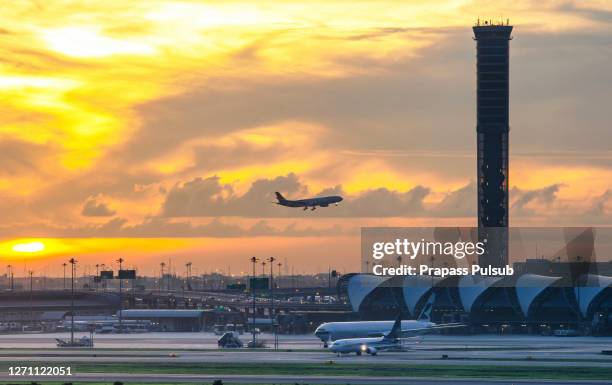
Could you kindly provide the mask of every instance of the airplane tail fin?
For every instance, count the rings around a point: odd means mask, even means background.
[[[391,330],[388,334],[383,337],[386,339],[396,339],[400,337],[401,331],[401,315],[399,315],[396,319]]]
[[[431,313],[435,299],[435,292],[432,292],[429,297],[420,314],[418,318],[418,320],[431,321]]]
[[[275,192],[276,197],[278,201],[279,202],[283,202],[287,200],[278,192]]]

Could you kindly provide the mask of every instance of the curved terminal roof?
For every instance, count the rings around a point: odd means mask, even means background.
[[[369,294],[377,287],[389,279],[389,277],[378,276],[369,274],[358,274],[349,279],[347,292],[353,311],[358,311],[361,304],[368,294]]]
[[[434,286],[443,279],[440,277],[433,277],[421,275],[417,275],[413,276],[407,276],[404,278],[402,290],[405,303],[410,313],[414,316],[416,316],[415,311],[419,302],[424,296],[430,292],[433,283]]]
[[[458,289],[459,295],[464,311],[469,312],[472,310],[472,306],[481,295],[489,288],[502,279],[502,277],[488,277],[482,276],[466,275],[461,278],[458,283]]]
[[[517,279],[515,289],[521,309],[525,317],[528,317],[529,309],[534,300],[547,288],[562,278],[560,277],[554,277],[531,274],[524,274]]]
[[[574,287],[574,290],[582,315],[586,317],[588,309],[595,297],[607,288],[612,286],[612,277],[591,274],[585,276],[586,280],[584,285]]]

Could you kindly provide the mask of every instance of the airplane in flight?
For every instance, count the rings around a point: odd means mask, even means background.
[[[400,333],[401,335],[401,317],[398,317],[393,324],[392,328],[388,333],[381,337],[358,338],[340,339],[332,342],[328,349],[338,355],[343,354],[355,353],[359,356],[365,353],[376,356],[379,350],[380,351],[391,349],[401,348]]]
[[[303,210],[307,210],[309,207],[313,210],[315,210],[317,206],[322,207],[327,207],[332,204],[336,205],[344,199],[340,196],[329,196],[296,200],[289,200],[283,197],[279,192],[275,192],[277,200],[276,204],[288,207],[303,207]]]
[[[351,322],[335,322],[323,323],[316,329],[314,334],[323,342],[325,348],[331,342],[343,339],[380,337],[390,333],[395,321],[353,321]],[[465,324],[459,323],[453,323],[437,324],[429,321],[434,298],[432,294],[419,317],[419,320],[405,320],[401,321],[400,338],[406,338],[418,336],[432,332],[436,330],[465,327]]]

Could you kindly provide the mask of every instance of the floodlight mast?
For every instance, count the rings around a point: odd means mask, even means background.
[[[72,258],[68,261],[71,265],[71,313],[70,311],[71,317],[71,346],[74,346],[74,282],[76,265],[77,261],[76,262],[75,258]]]
[[[252,262],[253,266],[253,271],[251,280],[250,284],[250,288],[252,296],[252,321],[251,325],[252,337],[252,347],[256,347],[256,336],[255,327],[256,305],[256,300],[254,286],[254,282],[256,274],[256,265],[259,259],[255,257],[251,257],[250,261]]]
[[[122,319],[122,308],[123,304],[122,297],[122,279],[121,274],[122,268],[122,264],[125,260],[123,258],[119,258],[117,261],[119,264],[119,270],[118,274],[119,282],[119,301],[120,299],[119,308],[119,330],[121,334],[123,332]]]

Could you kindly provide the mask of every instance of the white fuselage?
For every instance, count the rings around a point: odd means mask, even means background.
[[[400,346],[399,342],[386,340],[383,336],[379,338],[361,338],[341,339],[334,342],[329,345],[329,350],[335,353],[341,353],[345,354],[352,353],[359,353],[357,354],[366,353],[375,355],[379,351],[398,347]]]
[[[315,331],[315,335],[324,342],[345,339],[376,337],[380,337],[388,334],[393,326],[394,321],[357,321],[353,322],[333,322],[321,324]],[[401,334],[409,334],[411,330],[423,330],[436,325],[427,321],[406,320],[401,322]]]

